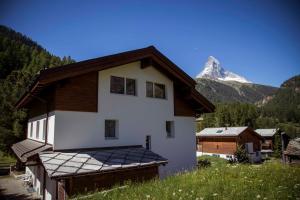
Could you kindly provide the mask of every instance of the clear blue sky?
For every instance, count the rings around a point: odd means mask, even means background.
[[[106,1],[102,0],[96,1],[36,1],[28,0],[24,1],[0,0],[0,24],[8,26],[28,36],[52,53],[59,56],[69,55],[77,61],[97,57],[152,45],[156,47],[190,75],[194,77],[200,72],[209,55],[216,56],[225,68],[241,75],[254,82],[271,85],[278,86],[285,80],[292,76],[300,73],[300,1],[282,0],[283,1],[252,0],[244,1],[240,0],[172,1],[141,0],[133,1]]]

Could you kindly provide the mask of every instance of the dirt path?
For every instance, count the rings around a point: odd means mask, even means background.
[[[17,180],[10,176],[6,176],[4,177],[0,177],[0,199],[7,200],[29,200],[33,199],[32,194],[30,194],[22,184],[23,183],[19,180]]]

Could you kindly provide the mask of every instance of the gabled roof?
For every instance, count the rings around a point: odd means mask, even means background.
[[[131,146],[127,147],[116,147],[93,149],[76,150],[72,150],[56,152],[43,152],[39,154],[40,159],[47,173],[50,178],[62,178],[66,177],[90,174],[102,173],[106,173],[118,170],[122,170],[133,169],[143,167],[158,165],[167,163],[167,159],[166,159],[155,153],[140,146]]]
[[[197,133],[196,132],[196,136],[211,137],[217,136],[218,137],[223,136],[228,137],[228,136],[232,137],[236,137],[237,136],[247,129],[249,127],[219,127],[217,128],[206,128],[201,131]]]
[[[270,137],[274,136],[277,130],[278,129],[256,129],[255,131],[263,137]]]
[[[51,145],[36,141],[30,139],[26,139],[17,143],[13,144],[11,148],[20,161],[24,163],[31,157],[36,155],[41,152],[44,151],[52,149],[52,147]]]
[[[36,79],[31,85],[28,90],[19,100],[16,104],[16,108],[21,108],[25,106],[33,97],[32,96],[38,94],[46,87],[58,81],[80,75],[95,71],[99,71],[137,61],[141,61],[143,68],[151,65],[155,67],[160,71],[165,74],[178,84],[190,90],[186,99],[191,100],[200,106],[204,107],[204,112],[211,112],[215,109],[214,105],[198,92],[197,92],[195,88],[196,82],[188,75],[175,64],[165,56],[161,53],[153,46],[149,46],[149,47],[107,56],[97,58],[83,61],[62,66],[41,70],[40,73]]]

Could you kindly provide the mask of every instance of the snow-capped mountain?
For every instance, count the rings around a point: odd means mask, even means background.
[[[217,59],[212,56],[209,56],[207,61],[202,72],[197,75],[196,78],[207,78],[212,80],[229,81],[234,81],[242,83],[252,83],[249,81],[245,78],[232,72],[228,71],[221,67],[220,63]]]

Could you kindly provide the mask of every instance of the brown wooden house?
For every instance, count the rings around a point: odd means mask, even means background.
[[[196,132],[197,140],[197,156],[206,155],[211,155],[228,159],[233,159],[238,146],[244,146],[247,151],[251,161],[255,162],[259,162],[261,159],[261,145],[263,138],[253,130],[248,127],[221,127],[217,128],[207,128],[197,133]]]

